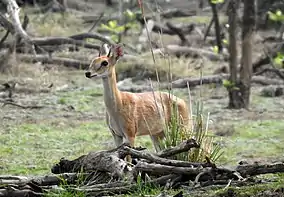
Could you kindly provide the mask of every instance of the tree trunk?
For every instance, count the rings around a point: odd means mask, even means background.
[[[229,32],[229,48],[228,46],[230,57],[229,56],[230,75],[229,80],[230,84],[226,87],[228,91],[229,97],[229,102],[228,107],[231,108],[241,108],[242,104],[241,99],[242,101],[241,95],[237,86],[239,83],[237,69],[238,62],[237,58],[238,54],[237,45],[237,11],[239,4],[239,0],[230,0],[228,8],[228,17],[229,23],[230,25],[228,30]]]
[[[105,4],[108,6],[112,6],[113,4],[112,0],[105,0]]]
[[[216,4],[215,4],[211,2],[213,1],[209,0],[208,1],[212,9],[213,18],[215,26],[216,43],[218,47],[218,53],[221,53],[223,49],[221,36],[220,25],[219,21],[217,8]]]
[[[240,78],[240,85],[239,83],[240,92],[242,96],[242,108],[249,108],[250,98],[251,79],[252,75],[252,43],[254,36],[255,26],[256,20],[255,22],[256,17],[255,8],[255,0],[244,0],[243,24],[242,33],[242,57],[241,61]]]

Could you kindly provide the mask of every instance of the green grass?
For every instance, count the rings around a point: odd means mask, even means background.
[[[277,158],[277,156],[283,156],[284,143],[284,132],[283,134],[284,126],[284,122],[277,120],[266,120],[262,121],[261,120],[257,121],[242,121],[235,123],[235,127],[236,131],[233,136],[227,137],[223,137],[222,141],[225,147],[225,153],[221,159],[220,163],[225,163],[229,164],[236,165],[238,161],[248,159],[270,159]]]
[[[48,173],[52,165],[62,157],[73,159],[89,152],[89,151],[102,149],[107,146],[106,142],[110,139],[110,134],[104,126],[102,122],[97,121],[95,122],[84,122],[73,125],[75,126],[62,124],[63,125],[52,126],[48,124],[25,124],[17,126],[9,126],[2,134],[0,138],[1,144],[0,155],[1,153],[1,166],[4,168],[0,170],[0,174],[41,174]]]
[[[49,173],[52,165],[57,162],[63,157],[67,159],[74,159],[91,151],[108,149],[114,146],[112,137],[104,121],[73,122],[73,124],[66,122],[61,122],[57,119],[57,124],[44,123],[40,124],[24,124],[17,126],[10,126],[5,129],[5,131],[1,132],[0,139],[1,146],[0,151],[1,158],[0,159],[0,174],[28,175],[35,174],[44,174]],[[138,137],[136,145],[146,147],[153,148],[149,137]]]
[[[56,102],[56,104],[65,105],[69,105],[74,106],[76,110],[83,112],[91,111],[95,109],[99,111],[105,110],[104,109],[103,101],[102,94],[103,96],[102,89],[100,88],[91,88],[89,89],[83,89],[85,90],[78,89],[73,91],[63,92],[56,93],[57,97]]]
[[[102,89],[98,88],[78,89],[72,91],[62,92],[57,92],[53,96],[45,97],[40,101],[45,104],[55,105],[59,107],[70,105],[74,107],[76,111],[83,113],[95,114],[95,116],[103,116],[96,118],[89,118],[86,120],[75,120],[71,117],[66,115],[67,112],[60,110],[45,111],[38,114],[33,118],[40,117],[35,123],[11,124],[1,131],[0,140],[0,167],[0,174],[15,174],[19,175],[38,174],[44,174],[49,173],[52,165],[63,157],[67,159],[74,159],[91,151],[100,150],[105,150],[114,147],[113,139],[104,120],[104,108],[102,93]],[[142,137],[137,137],[136,146],[148,147],[151,151],[153,148],[150,138],[148,136]]]
[[[30,20],[32,20],[33,21],[31,25],[30,29],[33,29],[33,32],[38,36],[70,36],[77,33],[82,33],[84,29],[83,23],[82,19],[78,16],[73,14],[67,13],[63,15],[59,13],[54,13],[50,14],[46,13],[48,14],[29,14]]]

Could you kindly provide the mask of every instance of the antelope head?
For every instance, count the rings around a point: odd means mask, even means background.
[[[108,44],[104,43],[100,48],[98,57],[94,58],[91,63],[88,69],[89,70],[85,72],[85,76],[88,78],[106,78],[111,75],[111,71],[112,72],[115,65],[119,59],[119,58],[123,56],[123,50],[121,45],[119,44],[114,45],[110,46]]]

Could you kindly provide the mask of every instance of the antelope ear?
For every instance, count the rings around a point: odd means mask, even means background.
[[[119,60],[124,54],[123,48],[122,44],[117,44],[113,45],[111,49],[112,53],[112,60],[115,62]]]
[[[103,43],[100,48],[99,52],[99,56],[110,56],[111,48],[109,47],[107,43]]]

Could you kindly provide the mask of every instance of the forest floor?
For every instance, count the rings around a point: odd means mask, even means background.
[[[43,106],[38,109],[25,109],[11,105],[2,106],[0,112],[0,174],[26,175],[45,174],[51,173],[50,169],[54,163],[58,162],[60,158],[74,159],[90,151],[108,149],[113,148],[113,140],[105,122],[105,109],[103,101],[103,92],[101,80],[92,81],[84,77],[84,72],[56,65],[28,64],[15,60],[11,72],[0,75],[0,83],[11,80],[19,82],[13,93],[13,98],[17,103],[27,106]],[[284,160],[284,124],[283,120],[284,108],[284,97],[264,97],[259,94],[263,86],[253,85],[252,89],[250,110],[233,110],[227,109],[228,97],[226,89],[222,86],[203,85],[193,88],[191,92],[193,101],[202,100],[204,107],[204,115],[210,112],[210,122],[209,129],[215,137],[215,143],[221,143],[224,153],[216,165],[225,166],[234,166],[240,161],[257,162],[271,162]],[[73,13],[64,18],[58,14],[50,14],[47,16],[29,15],[31,22],[27,32],[36,36],[62,36],[83,32],[90,27],[84,23]],[[178,76],[184,76],[184,70],[191,77],[199,77],[199,71],[189,64],[194,59],[184,58],[172,58],[173,71]],[[207,61],[203,69],[204,75],[213,73],[215,69],[227,63]],[[82,57],[89,61],[92,57],[92,52],[81,51],[73,53],[67,52],[59,54],[66,57]],[[136,146],[143,146],[153,150],[151,142],[149,137],[137,137]],[[188,93],[186,89],[174,89],[174,94],[188,100]],[[254,192],[267,189],[266,186],[262,188],[246,188],[241,192],[245,195],[248,190]],[[125,72],[123,64],[118,65],[119,72]],[[210,21],[208,17],[201,17],[197,20]],[[255,55],[260,50],[255,46]],[[193,19],[196,23],[196,18],[187,20],[187,22]],[[139,85],[146,82],[139,81]],[[3,98],[6,93],[0,94]],[[52,84],[51,88],[47,87]]]

